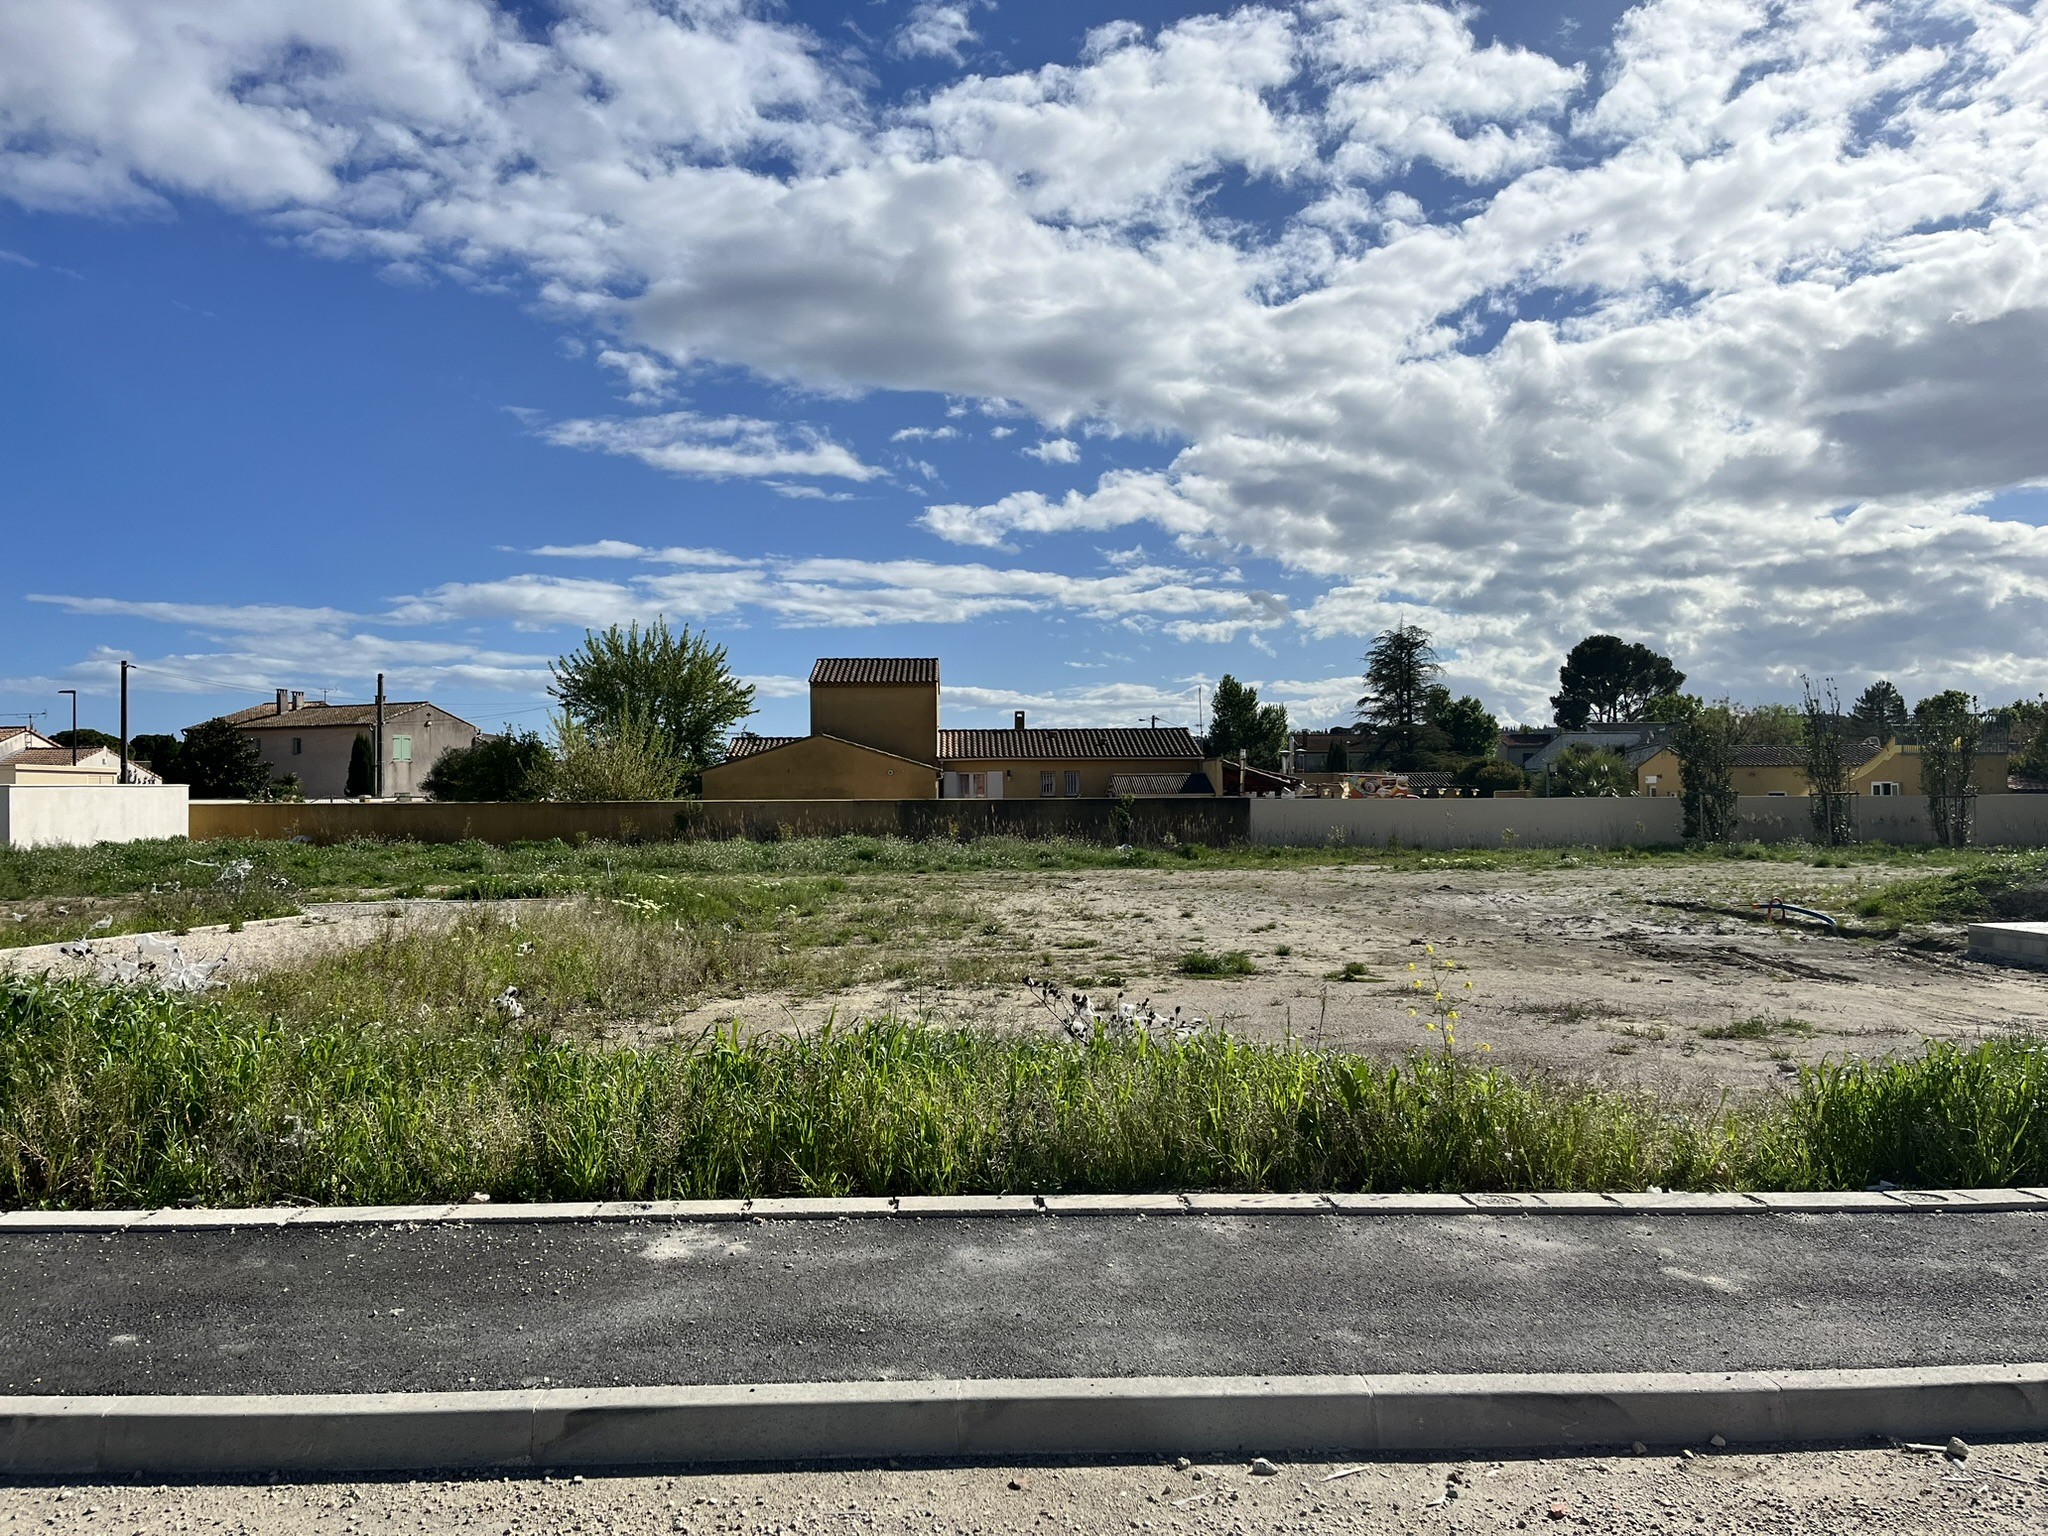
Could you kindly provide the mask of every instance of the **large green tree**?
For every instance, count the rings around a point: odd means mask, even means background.
[[[1976,792],[1974,771],[1981,729],[1975,698],[1961,691],[1948,690],[1916,703],[1911,717],[1919,740],[1923,791],[1928,798],[1928,814],[1939,842],[1946,847],[1966,846],[1972,835]]]
[[[265,799],[271,794],[271,780],[255,738],[222,719],[213,719],[188,728],[177,756],[175,781],[188,784],[193,799]]]
[[[1427,753],[1440,749],[1441,735],[1429,722],[1430,694],[1442,669],[1428,631],[1405,623],[1379,633],[1365,657],[1364,692],[1357,703],[1359,723],[1372,731],[1375,758],[1399,770],[1420,768]]]
[[[1581,730],[1591,724],[1613,724],[1640,719],[1654,699],[1678,693],[1686,676],[1674,668],[1670,659],[1639,643],[1627,642],[1612,634],[1597,634],[1586,637],[1573,648],[1560,669],[1560,690],[1551,700],[1558,727]]]
[[[1582,797],[1628,797],[1636,793],[1635,775],[1626,758],[1611,749],[1594,749],[1576,744],[1568,748],[1555,762],[1549,773],[1549,792],[1555,796]]]
[[[1494,755],[1499,743],[1499,724],[1476,695],[1453,698],[1448,688],[1438,685],[1429,689],[1424,719],[1442,736],[1444,750],[1460,758]]]
[[[438,800],[490,802],[536,801],[548,797],[556,761],[546,741],[532,731],[515,731],[499,736],[480,736],[470,746],[450,749],[437,758],[421,786]]]
[[[1722,706],[1705,706],[1696,699],[1675,723],[1671,745],[1680,767],[1680,793],[1684,835],[1689,840],[1719,843],[1730,841],[1735,832],[1738,800],[1733,778],[1734,720],[1732,711]]]
[[[185,783],[180,765],[181,745],[176,735],[161,733],[143,733],[130,738],[130,760],[146,765],[169,783]]]
[[[1213,694],[1208,751],[1213,758],[1242,758],[1252,766],[1273,770],[1279,768],[1289,726],[1284,706],[1259,704],[1256,688],[1244,685],[1227,673],[1219,681]]]
[[[661,617],[642,628],[637,624],[586,633],[584,645],[551,663],[554,680],[549,692],[559,701],[568,720],[593,741],[623,743],[648,731],[656,735],[692,781],[702,768],[716,762],[729,731],[754,711],[755,690],[731,673],[725,649],[686,627],[673,633]]]
[[[1908,728],[1909,716],[1905,700],[1896,686],[1889,681],[1880,679],[1865,688],[1852,707],[1851,719],[1861,732],[1875,737],[1881,742],[1901,737]]]
[[[48,738],[58,746],[68,748],[75,744],[81,752],[102,747],[118,750],[120,742],[118,737],[90,727],[81,727],[75,732],[69,729],[52,733]]]
[[[370,735],[360,733],[353,739],[343,792],[350,798],[375,795],[376,790],[376,767],[374,747]]]

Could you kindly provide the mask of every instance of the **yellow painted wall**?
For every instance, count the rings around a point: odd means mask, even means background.
[[[709,800],[935,799],[938,794],[936,771],[920,763],[874,751],[850,741],[815,734],[785,746],[709,768],[703,774],[702,797]]]
[[[1849,785],[1852,793],[1868,795],[1873,782],[1897,782],[1900,796],[1923,795],[1919,747],[1893,745],[1850,772]],[[1738,795],[1806,796],[1810,789],[1802,769],[1795,767],[1736,767],[1732,778]],[[1647,781],[1648,774],[1659,776],[1654,791],[1658,796],[1678,793],[1680,780],[1677,756],[1667,749],[1646,760],[1637,770],[1638,794],[1648,795],[1653,792]],[[1980,795],[2009,792],[2007,755],[1979,755],[1972,778]]]
[[[28,764],[0,762],[0,785],[114,785],[119,783],[119,768],[103,768],[64,764]]]
[[[1117,775],[1180,773],[1184,776],[1200,770],[1203,765],[1197,761],[1125,760],[1059,761],[992,759],[987,760],[947,759],[941,766],[951,772],[979,773],[1000,771],[1004,774],[1003,799],[1067,798],[1064,775],[1071,770],[1081,774],[1079,798],[1102,798],[1112,795],[1111,780]],[[1055,774],[1053,795],[1041,796],[1041,773],[1049,771]]]
[[[1637,767],[1636,782],[1638,795],[1655,798],[1676,797],[1680,791],[1679,763],[1675,754],[1667,748],[1658,752]]]
[[[936,684],[913,685],[818,685],[811,688],[811,734],[837,737],[925,763],[936,760],[939,724],[939,690]]]

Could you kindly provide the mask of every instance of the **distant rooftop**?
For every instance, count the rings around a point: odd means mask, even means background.
[[[812,686],[853,685],[939,685],[939,658],[819,658],[808,680]]]
[[[1185,727],[968,729],[941,730],[939,734],[940,760],[982,761],[1019,760],[1176,760],[1200,762],[1204,751]]]

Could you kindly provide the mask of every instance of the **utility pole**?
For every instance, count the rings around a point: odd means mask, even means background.
[[[120,662],[120,757],[121,769],[119,783],[126,785],[129,781],[130,774],[129,751],[129,700],[128,677],[132,663],[125,659]]]
[[[77,689],[59,689],[60,695],[69,695],[71,699],[71,712],[72,720],[70,749],[72,766],[76,766],[78,758],[77,713]]]
[[[374,778],[374,791],[379,800],[385,797],[386,749],[385,675],[380,671],[377,675],[375,706],[375,731],[377,760]]]

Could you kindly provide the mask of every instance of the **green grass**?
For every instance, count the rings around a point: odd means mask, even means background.
[[[890,1021],[803,1037],[714,1037],[647,1049],[592,1048],[494,1018],[420,1026],[389,1018],[288,1022],[240,999],[180,999],[142,991],[0,980],[0,1205],[87,1208],[168,1204],[365,1203],[457,1200],[477,1190],[502,1199],[1236,1189],[1404,1189],[1861,1188],[1872,1183],[1981,1186],[2048,1181],[2048,1048],[2030,1039],[1929,1047],[1916,1059],[1803,1068],[1791,1092],[1741,1103],[1662,1100],[1418,1054],[1402,1063],[1208,1035],[1180,1044],[929,1031]]]
[[[1257,968],[1249,954],[1243,951],[1215,953],[1200,949],[1186,951],[1178,960],[1176,968],[1180,974],[1192,977],[1238,977],[1256,974]]]
[[[1772,1018],[1759,1015],[1725,1025],[1709,1027],[1698,1031],[1700,1038],[1714,1040],[1761,1040],[1784,1035],[1809,1038],[1816,1032],[1809,1022],[1795,1018]]]
[[[2048,920],[2048,852],[1987,853],[1973,850],[1963,852],[1950,869],[1893,883],[1856,901],[1853,908],[1856,915],[1894,928],[1929,923],[1958,923],[1989,918],[2009,920]]]

